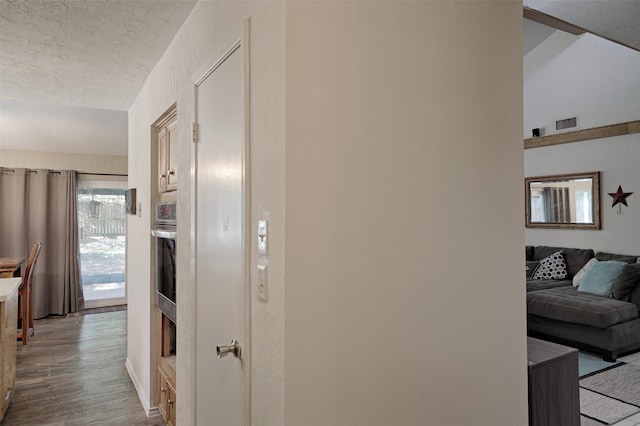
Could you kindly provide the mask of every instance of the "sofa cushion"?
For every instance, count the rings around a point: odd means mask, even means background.
[[[572,283],[571,280],[563,280],[547,279],[539,280],[527,279],[526,282],[526,292],[544,290],[552,288],[567,286],[571,286]]]
[[[563,248],[562,250],[567,266],[567,270],[570,277],[572,277],[579,272],[590,259],[594,258],[594,251],[590,249]]]
[[[574,277],[590,259],[594,257],[594,253],[592,249],[587,249],[567,248],[547,246],[535,246],[532,260],[540,260],[558,251],[563,253],[567,267],[567,271],[570,277]]]
[[[526,277],[527,279],[532,278],[539,265],[540,261],[526,261],[525,269],[526,273]]]
[[[614,261],[600,261],[595,264],[586,272],[577,291],[590,293],[602,296],[611,297],[612,295],[613,284],[622,272],[626,264],[624,262]]]
[[[542,279],[563,279],[567,278],[567,273],[566,264],[562,252],[558,251],[548,256],[541,260],[532,278],[535,280]]]
[[[574,286],[565,286],[541,291],[527,292],[527,313],[555,320],[586,325],[604,329],[612,325],[632,320],[638,318],[638,308],[632,303],[577,291]]]
[[[640,285],[637,285],[632,291],[630,296],[629,297],[629,301],[637,306],[640,312]]]
[[[626,255],[617,254],[602,252],[596,252],[595,257],[600,261],[608,261],[612,260],[621,261],[627,263],[636,263],[638,259],[638,256]]]
[[[534,246],[530,246],[529,245],[525,246],[525,259],[526,261],[530,261],[534,260],[533,255],[534,257]]]
[[[534,252],[532,260],[541,260],[556,252],[561,251],[562,251],[562,247],[546,246],[535,246],[534,248]]]
[[[612,296],[617,299],[622,300],[629,301],[631,293],[640,282],[640,263],[636,263],[634,264],[627,264],[614,283],[612,290]]]

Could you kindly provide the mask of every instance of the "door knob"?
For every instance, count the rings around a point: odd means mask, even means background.
[[[217,357],[220,358],[224,357],[230,353],[231,353],[237,358],[241,359],[241,350],[239,342],[234,338],[229,345],[218,345],[216,348],[217,353]]]

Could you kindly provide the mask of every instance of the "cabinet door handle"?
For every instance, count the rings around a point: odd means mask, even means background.
[[[168,405],[172,405],[173,404],[173,400],[169,399],[167,401]]]
[[[166,389],[162,387],[161,388],[161,393],[165,393],[166,391]]]
[[[168,173],[170,175],[175,175],[175,171],[173,170],[169,170]]]

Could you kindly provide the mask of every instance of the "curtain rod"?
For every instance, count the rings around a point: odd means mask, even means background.
[[[107,176],[113,176],[128,177],[128,174],[122,174],[104,173],[98,173],[82,172],[78,172],[79,175],[88,175]]]
[[[3,167],[1,168],[0,169],[0,173],[10,172],[11,173],[15,173],[17,169],[13,168],[7,168]],[[47,173],[52,174],[61,174],[62,172],[58,170],[51,170],[43,169],[41,170],[46,170]],[[38,173],[38,169],[31,169],[27,168],[25,169],[26,173]]]
[[[78,175],[86,175],[105,176],[109,176],[128,177],[128,174],[99,173],[77,172]],[[10,172],[15,173],[15,168],[0,167],[0,172]],[[27,173],[37,173],[37,169],[30,169],[26,168]],[[49,173],[59,174],[61,172],[57,170],[48,170]]]

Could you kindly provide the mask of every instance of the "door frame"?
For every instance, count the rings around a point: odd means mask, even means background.
[[[191,382],[193,399],[191,403],[192,419],[197,421],[197,337],[198,333],[197,314],[198,285],[197,276],[197,197],[198,184],[197,180],[198,150],[198,87],[235,52],[242,48],[243,60],[243,86],[244,91],[242,177],[242,208],[243,224],[242,228],[244,301],[244,342],[242,342],[242,361],[245,366],[243,370],[244,394],[244,425],[251,425],[251,268],[251,238],[252,234],[251,223],[251,175],[250,146],[251,142],[250,127],[251,120],[250,111],[250,18],[243,18],[242,23],[242,35],[221,57],[198,78],[194,84],[193,128],[192,133],[190,178],[191,182],[190,193],[190,218],[191,222],[190,233],[190,270],[191,280],[194,284],[193,298],[189,302],[192,307],[192,316],[194,347],[192,353],[193,376]]]

